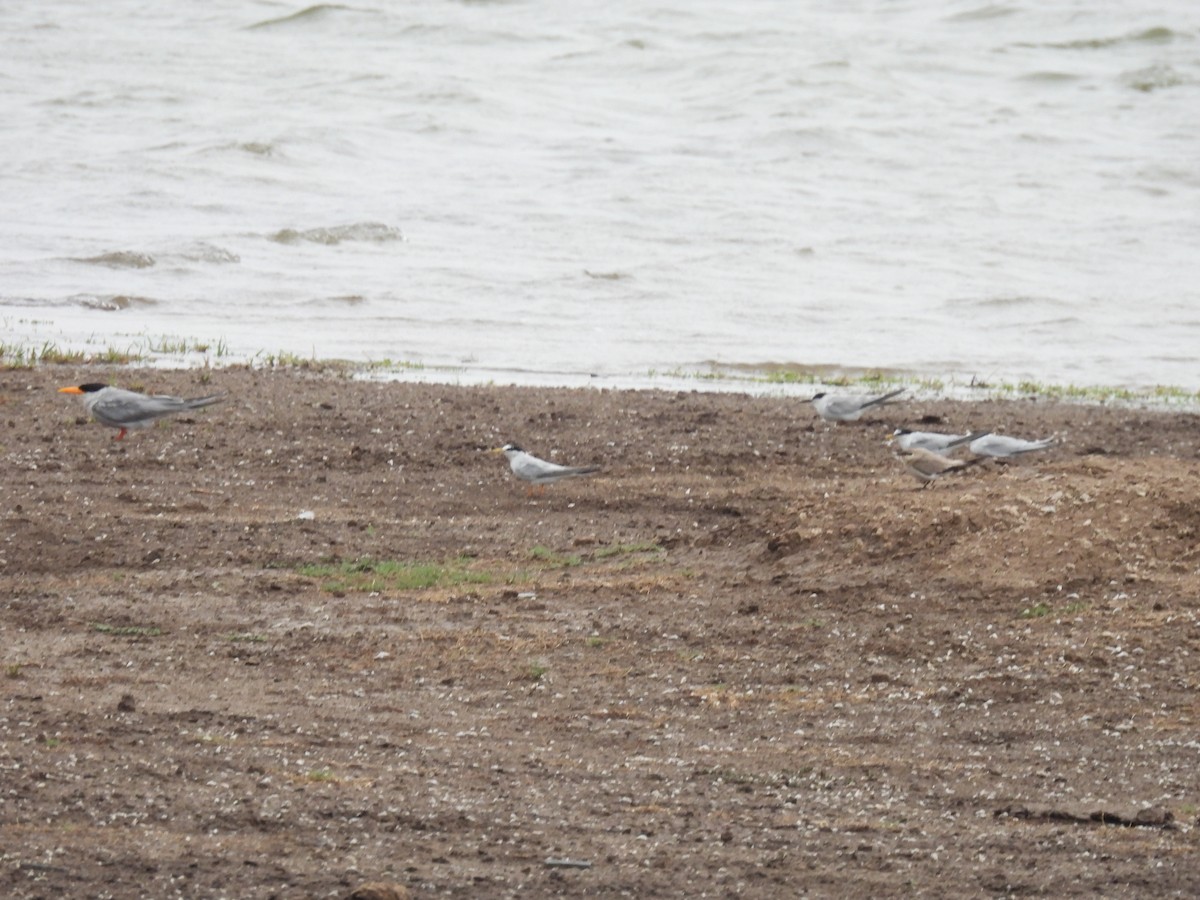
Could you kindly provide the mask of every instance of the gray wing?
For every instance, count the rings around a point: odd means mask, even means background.
[[[833,398],[825,406],[826,415],[836,418],[842,418],[852,416],[859,412],[865,408],[865,404],[858,400],[842,398]]]
[[[1053,440],[1032,441],[1001,435],[987,435],[971,442],[970,447],[971,452],[983,456],[994,456],[999,457],[1012,456],[1048,448],[1053,444]]]
[[[860,408],[865,409],[874,406],[883,404],[892,398],[904,392],[907,388],[899,388],[878,397],[870,399],[859,404]]]
[[[120,427],[134,427],[147,424],[159,418],[191,409],[201,408],[219,400],[219,396],[191,400],[165,395],[143,395],[128,391],[113,389],[105,396],[98,399],[91,407],[92,415],[102,423]]]
[[[932,432],[914,432],[904,437],[910,438],[907,445],[901,442],[901,447],[905,449],[919,448],[940,454],[964,442],[965,436]]]
[[[513,472],[520,478],[534,483],[543,482],[551,482],[564,478],[590,474],[599,470],[596,466],[573,467],[560,465],[540,459],[529,454],[525,454],[515,460],[512,465]]]
[[[187,399],[183,401],[187,409],[191,410],[200,409],[224,401],[227,395],[223,393],[203,397]]]

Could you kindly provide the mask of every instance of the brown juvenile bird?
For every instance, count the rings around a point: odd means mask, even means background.
[[[949,458],[915,446],[900,457],[909,473],[922,482],[921,488],[927,487],[939,478],[948,473],[961,471],[973,465],[985,461],[986,457],[979,457],[963,460]]]

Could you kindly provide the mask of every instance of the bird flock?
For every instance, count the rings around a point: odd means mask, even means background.
[[[1054,444],[1054,438],[1031,440],[984,431],[959,434],[922,431],[897,428],[888,440],[895,446],[907,472],[919,481],[923,489],[947,474],[960,472],[991,459],[1009,459],[1049,448]],[[817,394],[810,400],[822,420],[837,422],[857,421],[867,410],[892,403],[905,389],[901,388],[875,398],[863,399],[833,397],[825,393]],[[963,446],[972,455],[968,458],[956,458],[952,454]]]
[[[895,447],[908,473],[918,480],[923,489],[947,474],[958,473],[991,459],[1009,459],[1050,448],[1056,442],[1052,438],[1031,440],[984,431],[950,434],[898,428],[887,440]],[[221,393],[195,398],[183,398],[166,395],[149,395],[100,383],[87,383],[61,388],[59,392],[79,396],[86,410],[97,423],[119,430],[114,440],[122,440],[130,430],[142,429],[167,416],[205,408],[223,401],[227,396]],[[565,479],[588,476],[601,471],[597,465],[567,466],[540,459],[514,443],[509,443],[490,451],[506,457],[513,475],[528,484],[531,491]],[[838,423],[858,421],[867,411],[895,403],[906,388],[900,388],[876,397],[866,399],[818,393],[809,400],[822,420]],[[954,453],[964,446],[971,455],[967,458],[954,457]]]

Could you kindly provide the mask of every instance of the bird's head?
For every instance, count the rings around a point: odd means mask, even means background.
[[[81,395],[87,393],[93,393],[104,389],[107,385],[99,383],[88,383],[80,385],[64,387],[59,389],[57,392],[77,395]]]

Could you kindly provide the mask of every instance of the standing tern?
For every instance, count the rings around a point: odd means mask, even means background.
[[[1009,458],[1049,448],[1056,442],[1053,438],[1033,441],[1002,435],[989,434],[979,437],[969,443],[969,451],[977,456],[997,458]]]
[[[165,395],[147,395],[99,383],[88,383],[80,385],[60,388],[58,392],[79,395],[86,410],[98,423],[118,430],[115,440],[123,440],[128,430],[146,428],[158,419],[170,415],[203,408],[222,401],[226,395],[218,394],[198,398],[188,399]]]
[[[823,392],[815,394],[810,400],[820,417],[827,421],[857,421],[865,411],[873,407],[885,404],[889,400],[904,392],[907,388],[899,388],[884,395],[864,401],[856,398],[833,396]]]
[[[542,487],[566,478],[586,476],[599,471],[599,466],[581,466],[577,467],[565,466],[546,461],[534,456],[515,444],[509,443],[490,452],[505,454],[514,475],[534,486]]]
[[[927,487],[939,478],[948,473],[963,470],[971,466],[985,461],[986,457],[977,457],[967,460],[951,459],[940,454],[920,447],[914,447],[901,457],[909,474],[923,482],[921,488]]]
[[[945,455],[956,447],[970,443],[991,433],[986,431],[973,432],[961,435],[932,432],[914,431],[899,427],[888,440],[903,450],[907,451],[917,448],[927,450],[940,455]]]

